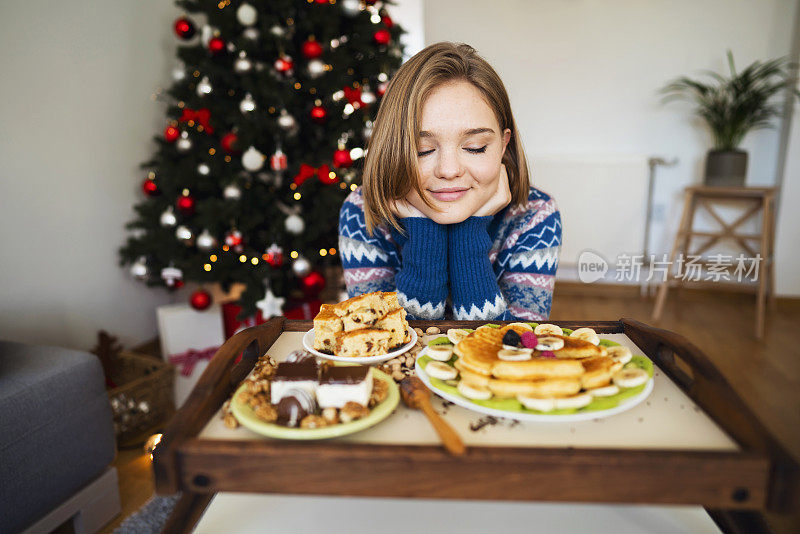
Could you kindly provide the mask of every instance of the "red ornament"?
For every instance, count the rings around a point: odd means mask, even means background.
[[[183,195],[178,198],[176,204],[178,209],[184,214],[189,215],[193,213],[195,206],[195,202],[194,198],[190,195]]]
[[[176,290],[174,289],[179,289],[184,286],[184,281],[181,279],[177,280],[175,280],[173,284],[170,288],[171,289]]]
[[[379,97],[381,97],[385,94],[388,84],[388,82],[383,82],[378,85],[377,90],[376,92]]]
[[[150,179],[151,178],[146,178],[142,185],[142,189],[146,196],[151,197],[157,196],[160,192],[157,185],[154,180]]]
[[[313,59],[317,58],[321,56],[323,52],[323,48],[317,41],[313,39],[309,39],[302,44],[302,55],[308,59]]]
[[[393,21],[389,16],[389,15],[385,13],[381,15],[381,19],[382,23],[387,27],[385,28],[392,28],[393,26]]]
[[[327,112],[325,108],[321,106],[314,106],[310,113],[312,119],[319,124],[324,123],[327,117]]]
[[[288,166],[288,159],[285,153],[280,149],[282,148],[277,148],[276,152],[270,156],[270,168],[275,171],[285,171]]]
[[[210,39],[208,43],[208,47],[210,52],[215,55],[219,54],[225,50],[225,42],[221,37],[215,37]]]
[[[191,39],[195,35],[196,30],[192,21],[184,17],[181,17],[175,21],[174,26],[174,30],[177,36],[182,39],[185,40]]]
[[[238,137],[234,132],[229,132],[222,137],[220,142],[222,147],[226,152],[231,153],[239,152],[235,146],[238,141]]]
[[[171,143],[177,140],[180,135],[180,131],[177,127],[170,125],[165,128],[164,133],[164,138],[166,141]]]
[[[385,29],[380,29],[374,33],[373,37],[375,42],[380,45],[386,45],[390,42],[391,38],[390,32]]]
[[[243,237],[241,233],[237,230],[232,230],[226,234],[225,239],[225,243],[230,247],[241,247],[243,243]]]
[[[283,253],[283,249],[276,244],[274,242],[266,251],[264,255],[264,259],[271,267],[276,268],[280,267],[283,263],[284,259]]]
[[[310,273],[301,279],[301,284],[305,294],[310,297],[318,294],[325,288],[326,281],[323,275],[317,271],[311,271]]]
[[[292,59],[289,55],[284,55],[276,60],[274,66],[278,72],[286,74],[290,73],[293,69],[294,64]]]
[[[350,87],[344,87],[343,90],[346,98],[349,103],[355,107],[360,107],[363,103],[361,100],[362,91],[360,87],[356,88]]]
[[[201,311],[207,309],[211,305],[212,299],[210,294],[206,290],[199,289],[193,293],[190,297],[190,305],[196,310]]]
[[[339,167],[350,167],[353,162],[349,151],[345,149],[339,149],[334,152],[333,158],[333,162],[334,166]]]

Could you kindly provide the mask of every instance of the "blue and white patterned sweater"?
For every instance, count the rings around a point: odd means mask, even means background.
[[[546,194],[531,186],[527,203],[523,206],[504,209],[494,216],[471,217],[459,224],[440,225],[427,218],[404,218],[399,220],[405,231],[405,235],[386,224],[376,226],[371,237],[366,230],[361,187],[354,190],[345,200],[340,211],[339,246],[347,289],[350,296],[376,291],[397,291],[399,300],[411,319],[441,319],[451,315],[460,320],[518,320],[539,321],[549,316],[561,241],[561,219],[555,202]]]

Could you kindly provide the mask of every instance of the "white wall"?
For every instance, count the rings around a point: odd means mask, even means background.
[[[798,207],[800,203],[800,105],[796,102],[790,137],[788,155],[784,177],[784,181],[778,214],[776,238],[776,293],[780,295],[791,295],[800,296],[800,211]]]
[[[465,2],[461,0],[440,0],[425,2],[426,44],[444,40],[469,42],[498,70],[509,92],[525,147],[530,156],[536,181],[536,155],[634,155],[678,157],[678,166],[659,169],[655,191],[656,214],[651,247],[655,253],[668,251],[677,222],[680,191],[687,185],[701,181],[704,154],[710,145],[710,137],[690,115],[688,104],[661,104],[657,91],[669,80],[680,75],[697,75],[703,68],[726,72],[725,50],[732,49],[738,67],[760,60],[787,55],[790,51],[792,22],[797,5],[796,0],[681,0],[677,1],[637,0],[495,0],[491,2]],[[774,184],[779,143],[779,129],[752,133],[742,145],[750,154],[748,185]],[[780,286],[784,293],[800,294],[800,283],[784,281]]]
[[[137,166],[152,153],[151,136],[163,128],[163,108],[149,100],[154,89],[168,80],[175,43],[169,25],[179,12],[169,1],[110,2],[99,0],[56,2],[39,1],[3,2],[0,14],[0,184],[0,338],[90,349],[100,328],[122,336],[124,342],[142,341],[156,335],[154,306],[171,298],[162,290],[149,290],[118,267],[116,249],[124,242],[124,224],[132,217],[132,206],[139,197],[143,173]]]

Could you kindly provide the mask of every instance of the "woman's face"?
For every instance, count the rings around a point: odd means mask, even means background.
[[[501,132],[495,115],[477,88],[468,82],[461,80],[441,85],[434,89],[423,104],[418,149],[418,161],[420,172],[420,186],[426,197],[440,212],[430,211],[413,188],[408,198],[409,202],[430,218],[441,224],[451,224],[460,222],[471,216],[497,192],[501,168],[501,160],[511,135],[510,129]]]

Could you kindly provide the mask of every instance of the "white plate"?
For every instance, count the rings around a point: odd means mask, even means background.
[[[313,348],[314,338],[314,330],[312,327],[303,337],[303,345],[306,350],[321,358],[334,361],[349,362],[367,364],[383,362],[393,358],[410,350],[415,344],[418,338],[417,333],[412,329],[409,330],[411,335],[411,340],[398,349],[385,354],[367,357],[341,357],[318,351]]]
[[[573,422],[603,418],[615,415],[631,409],[646,399],[653,390],[654,382],[652,377],[648,380],[643,391],[639,394],[623,401],[617,406],[611,409],[569,414],[540,414],[501,410],[482,406],[460,395],[454,395],[434,387],[431,383],[429,377],[419,363],[419,358],[426,354],[427,346],[418,354],[415,366],[415,372],[425,385],[435,394],[453,403],[470,410],[489,415],[523,421],[548,422]]]

